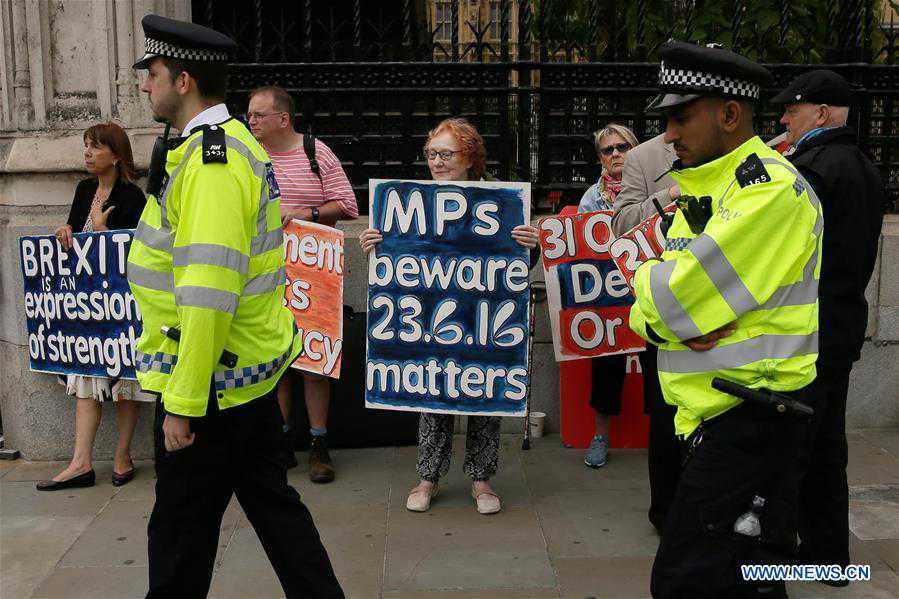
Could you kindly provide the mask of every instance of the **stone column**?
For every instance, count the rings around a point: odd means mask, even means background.
[[[33,128],[45,127],[47,123],[47,113],[50,101],[53,97],[53,80],[51,68],[50,37],[49,29],[48,4],[38,0],[25,0],[25,18],[32,110],[33,108]]]
[[[31,81],[29,69],[28,50],[28,43],[25,5],[23,1],[14,1],[12,5],[12,31],[14,62],[14,73],[13,77],[15,116],[19,128],[26,126],[33,120],[34,116],[31,94]]]
[[[13,127],[14,100],[13,85],[14,73],[12,56],[13,52],[11,14],[12,5],[8,3],[0,3],[0,129],[9,129]]]
[[[113,85],[115,58],[115,43],[116,31],[112,0],[92,0],[91,5],[91,19],[93,24],[94,36],[93,55],[96,71],[96,104],[103,120],[107,120],[113,117],[116,95],[113,89]]]
[[[119,118],[128,123],[136,122],[141,116],[141,108],[138,90],[138,79],[132,67],[135,60],[135,27],[134,0],[115,0],[116,74],[115,80],[116,94],[115,102]]]

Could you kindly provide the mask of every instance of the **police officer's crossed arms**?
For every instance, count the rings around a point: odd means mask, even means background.
[[[678,211],[668,231],[666,249],[660,261],[647,262],[636,271],[634,281],[636,300],[630,315],[630,326],[648,341],[658,345],[658,374],[666,401],[678,407],[674,428],[687,442],[687,455],[675,497],[667,516],[652,573],[653,597],[785,597],[784,583],[753,584],[743,580],[739,565],[759,562],[790,563],[795,546],[795,505],[807,447],[808,423],[783,407],[795,401],[814,404],[817,392],[814,382],[818,323],[817,289],[823,219],[817,197],[789,162],[767,146],[753,133],[753,103],[771,79],[767,69],[724,49],[672,42],[661,47],[660,95],[649,108],[662,110],[667,118],[665,143],[672,143],[678,158],[671,174],[679,188]],[[745,403],[711,385],[718,378],[766,393],[773,390],[786,396],[778,409],[755,403]],[[747,525],[755,516],[759,512],[759,526]]]

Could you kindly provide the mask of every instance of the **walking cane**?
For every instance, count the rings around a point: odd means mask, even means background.
[[[530,446],[530,430],[529,421],[530,407],[532,366],[533,360],[532,351],[535,323],[535,306],[541,293],[545,293],[545,282],[532,282],[530,287],[529,318],[528,357],[528,368],[529,382],[525,399],[526,405],[524,424],[524,434],[522,444],[522,450],[529,450]]]

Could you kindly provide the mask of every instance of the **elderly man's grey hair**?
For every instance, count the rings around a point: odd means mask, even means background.
[[[845,126],[848,121],[849,110],[849,106],[830,106],[831,115],[827,126]]]

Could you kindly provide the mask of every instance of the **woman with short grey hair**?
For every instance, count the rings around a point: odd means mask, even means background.
[[[627,152],[638,145],[638,140],[631,129],[623,125],[611,123],[593,134],[596,153],[602,167],[602,171],[599,180],[586,191],[579,204],[578,212],[591,212],[601,210],[611,210],[615,198],[620,191],[624,162]]]
[[[591,360],[592,384],[589,403],[595,412],[596,432],[586,453],[584,463],[591,468],[599,468],[605,464],[608,456],[610,424],[611,417],[620,414],[621,398],[626,370],[626,354],[596,357]],[[621,189],[623,168],[627,152],[639,143],[632,130],[623,125],[611,123],[594,133],[594,141],[598,158],[603,168],[599,180],[586,191],[577,209],[580,213],[612,209],[616,198]]]

